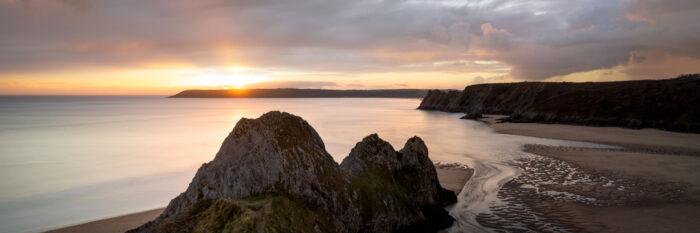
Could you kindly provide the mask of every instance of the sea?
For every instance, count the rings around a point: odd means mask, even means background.
[[[476,169],[474,177],[458,196],[458,204],[448,210],[458,220],[449,232],[487,232],[491,230],[477,224],[474,217],[499,201],[496,194],[501,185],[520,173],[511,161],[533,155],[521,151],[524,144],[541,144],[559,146],[604,147],[608,146],[588,143],[499,134],[484,122],[459,119],[462,114],[417,110],[421,99],[365,98],[252,98],[230,99],[200,98],[167,98],[163,96],[0,96],[0,232],[37,232],[166,206],[170,200],[185,190],[199,166],[213,159],[223,140],[241,118],[256,118],[268,111],[276,110],[288,112],[303,117],[319,133],[332,157],[339,163],[363,137],[375,133],[398,149],[402,148],[406,140],[415,135],[421,137],[427,144],[431,161],[442,163],[459,163]]]

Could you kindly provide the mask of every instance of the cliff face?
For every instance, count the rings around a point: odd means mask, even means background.
[[[132,232],[307,232],[390,232],[419,229],[429,231],[436,231],[452,224],[452,219],[442,207],[457,200],[454,193],[444,189],[439,185],[434,167],[428,157],[428,152],[422,140],[416,137],[410,139],[399,153],[376,135],[370,135],[357,145],[342,165],[338,165],[326,151],[323,142],[314,129],[303,119],[287,113],[269,112],[257,119],[241,119],[223,143],[214,160],[203,165],[198,171],[186,191],[171,201],[162,215]]]
[[[657,128],[669,130],[700,133],[700,79],[669,79],[667,80],[655,80],[589,83],[567,83],[535,82],[484,84],[468,86],[461,93],[451,93],[434,90],[429,92],[420,105],[419,109],[457,112],[510,115],[509,121],[516,122],[564,123],[603,126],[617,126],[635,128]]]
[[[429,232],[452,225],[452,218],[445,218],[443,206],[456,202],[456,197],[452,191],[448,191],[440,186],[435,168],[432,162],[428,157],[428,150],[421,138],[415,137],[409,139],[401,151],[395,151],[391,145],[374,134],[366,137],[353,148],[348,156],[341,163],[341,168],[350,175],[353,184],[357,184],[359,193],[359,204],[363,232],[391,232],[397,229],[407,229],[403,226],[413,225],[412,231]]]
[[[430,110],[436,110],[454,112],[459,112],[463,109],[457,105],[456,99],[460,96],[461,92],[454,90],[449,91],[433,90],[429,90],[426,95],[423,99],[419,106],[419,109]]]

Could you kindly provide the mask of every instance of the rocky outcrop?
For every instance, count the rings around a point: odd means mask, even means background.
[[[462,117],[459,119],[463,119],[476,120],[484,118],[481,112],[477,111],[474,112],[466,113],[467,114]]]
[[[459,106],[458,107],[456,100],[460,94],[460,92],[456,90],[449,90],[445,91],[439,90],[429,90],[423,99],[418,108],[426,110],[436,110],[454,112],[459,112],[463,109]]]
[[[508,121],[576,124],[598,126],[617,126],[633,128],[658,128],[668,130],[700,133],[700,80],[693,78],[680,78],[676,79],[586,83],[548,82],[530,82],[469,85],[462,92],[458,93],[434,90],[428,92],[418,109],[477,114],[491,114],[510,115]]]
[[[419,137],[410,138],[402,150],[396,152],[390,144],[380,139],[376,134],[368,136],[355,146],[349,156],[339,166],[325,150],[323,142],[314,129],[301,118],[287,113],[269,112],[257,119],[241,119],[223,143],[214,160],[201,166],[186,191],[171,201],[162,216],[130,232],[332,232],[390,232],[419,230],[426,232],[433,232],[451,225],[453,220],[442,207],[456,201],[455,193],[443,189],[439,184],[434,166],[428,157],[428,150]]]
[[[456,197],[452,191],[448,191],[440,186],[435,167],[428,157],[428,151],[423,141],[418,137],[410,138],[400,151],[395,151],[391,145],[374,134],[366,137],[354,147],[341,164],[341,168],[351,176],[355,184],[359,184],[362,193],[360,202],[360,206],[363,225],[363,232],[390,232],[394,229],[408,229],[402,226],[412,225],[412,231],[428,232],[444,228],[451,225],[452,220],[441,207],[456,202]],[[381,200],[374,200],[377,196]]]

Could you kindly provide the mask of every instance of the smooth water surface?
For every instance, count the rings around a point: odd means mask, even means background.
[[[399,150],[408,138],[415,135],[421,136],[428,145],[431,159],[435,162],[466,164],[476,169],[474,178],[468,182],[451,212],[458,220],[451,232],[488,230],[475,223],[474,216],[498,201],[494,195],[502,184],[518,174],[517,169],[509,165],[509,161],[529,155],[520,151],[521,146],[528,143],[556,145],[599,146],[585,143],[496,134],[484,123],[458,119],[462,115],[416,110],[420,99],[342,98],[248,99],[176,99],[160,97],[88,96],[77,97],[63,96],[0,96],[0,203],[0,232],[33,232],[165,206],[171,199],[184,190],[200,165],[213,159],[222,141],[241,117],[256,118],[270,110],[286,111],[304,118],[318,131],[331,155],[339,162],[348,154],[351,148],[365,136],[375,132]]]

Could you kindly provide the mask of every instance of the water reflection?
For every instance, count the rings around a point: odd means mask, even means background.
[[[270,110],[286,111],[303,117],[318,131],[331,155],[339,162],[347,155],[352,147],[365,136],[374,132],[400,149],[408,138],[415,135],[422,137],[427,144],[433,161],[463,163],[476,168],[475,176],[460,196],[460,202],[450,211],[460,220],[453,231],[474,228],[473,214],[484,209],[496,201],[494,194],[503,182],[518,173],[508,162],[527,155],[519,150],[526,143],[560,145],[597,146],[591,144],[495,134],[490,128],[482,123],[458,119],[461,115],[414,110],[420,102],[416,99],[170,99],[159,97],[0,97],[0,175],[4,178],[0,183],[0,232],[30,232],[164,206],[174,197],[185,189],[197,168],[213,158],[221,142],[241,117],[255,118]]]

